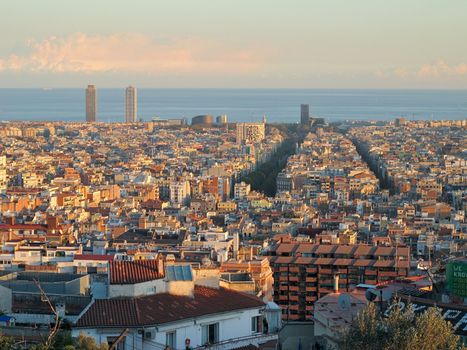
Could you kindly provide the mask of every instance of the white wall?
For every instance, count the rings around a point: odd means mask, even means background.
[[[122,297],[132,297],[155,294],[149,291],[154,291],[158,294],[160,293],[164,293],[166,288],[163,279],[159,279],[135,284],[125,284],[121,285],[113,284],[109,285],[108,293],[109,293],[108,298]]]
[[[251,332],[251,318],[260,315],[260,308],[241,311],[235,311],[213,315],[200,317],[195,319],[183,320],[154,327],[146,327],[143,332],[153,332],[155,337],[152,339],[146,339],[141,344],[142,334],[138,334],[138,329],[130,329],[129,333],[126,337],[125,343],[127,349],[161,350],[164,348],[166,340],[166,333],[176,331],[176,349],[185,350],[185,339],[190,338],[190,347],[194,348],[202,346],[202,326],[213,323],[219,323],[219,342],[226,341],[226,340],[247,337],[255,334]],[[72,332],[73,337],[78,337],[81,331],[95,339],[97,343],[107,342],[107,337],[118,336],[123,329],[74,329]],[[229,349],[229,344],[226,344],[224,349]],[[233,344],[230,346],[234,347],[237,345]]]

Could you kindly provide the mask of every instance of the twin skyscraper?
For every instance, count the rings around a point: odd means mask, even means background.
[[[134,86],[130,86],[125,89],[125,123],[132,123],[137,121],[137,90]],[[97,94],[96,89],[94,85],[89,85],[86,89],[86,122],[97,122]]]

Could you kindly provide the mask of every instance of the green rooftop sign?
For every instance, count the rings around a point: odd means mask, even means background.
[[[449,291],[455,295],[461,297],[467,297],[467,261],[452,261],[448,263],[446,275],[448,286]]]

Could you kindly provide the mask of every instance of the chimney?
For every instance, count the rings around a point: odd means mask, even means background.
[[[339,293],[339,275],[335,274],[337,275],[334,275],[334,293]]]

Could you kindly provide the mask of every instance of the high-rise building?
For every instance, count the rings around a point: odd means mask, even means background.
[[[300,121],[302,125],[307,125],[309,122],[309,117],[310,119],[309,112],[309,105],[307,104],[301,104],[300,108],[301,112],[301,116]]]
[[[125,95],[125,122],[128,123],[132,123],[137,121],[137,90],[134,86],[130,86],[126,88]]]
[[[265,125],[262,121],[261,123],[236,123],[236,140],[237,144],[246,143],[257,143],[262,141],[265,137]]]
[[[279,244],[270,254],[269,260],[274,273],[274,301],[285,311],[282,315],[283,319],[305,321],[312,317],[314,303],[320,298],[333,292],[354,290],[358,284],[375,285],[406,277],[410,269],[410,247],[404,247],[394,248],[365,245],[329,244],[324,245],[298,242]]]
[[[227,124],[228,120],[227,115],[225,114],[221,115],[220,115],[216,117],[216,123],[219,124]]]
[[[95,122],[96,120],[97,108],[97,98],[96,89],[94,85],[88,85],[87,89],[86,90],[86,121],[89,122]]]

